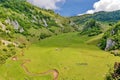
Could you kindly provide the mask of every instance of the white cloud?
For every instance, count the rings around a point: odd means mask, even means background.
[[[86,13],[81,13],[83,14],[77,14],[77,16],[81,16],[85,14]]]
[[[79,14],[77,14],[77,16],[81,16],[85,14],[93,14],[94,12],[94,10],[89,10],[85,13]]]
[[[66,1],[64,0],[26,0],[31,3],[32,3],[32,4],[42,8],[49,9],[53,9],[54,10],[59,9],[59,6],[58,8],[57,3],[64,3]]]
[[[85,13],[90,14],[92,14],[96,11],[92,10],[89,10]]]
[[[93,8],[95,9],[91,10],[89,10],[85,13],[89,14],[93,14],[94,12],[105,11],[111,11],[120,10],[120,0],[101,0],[99,1],[94,3]]]

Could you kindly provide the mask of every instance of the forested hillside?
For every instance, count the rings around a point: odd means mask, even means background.
[[[79,24],[81,24],[87,21],[92,18],[93,19],[94,19],[101,22],[108,22],[109,24],[109,22],[113,23],[114,22],[118,22],[120,19],[120,10],[116,11],[108,12],[104,12],[104,11],[93,13],[95,14],[86,14],[79,16],[74,16],[70,18],[76,23]]]

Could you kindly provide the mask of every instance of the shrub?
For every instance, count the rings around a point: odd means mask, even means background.
[[[21,44],[17,47],[21,48],[25,48],[27,46],[25,44]]]
[[[2,45],[1,39],[0,41],[0,45]]]
[[[0,56],[0,64],[4,64],[6,62],[6,58],[5,60],[4,56],[2,56],[4,57]]]
[[[99,34],[102,33],[101,26],[100,24],[95,21],[95,20],[92,19],[90,20],[87,22],[86,22],[82,31],[80,34],[85,35],[83,34],[87,34],[89,36],[94,36]]]
[[[50,34],[41,33],[40,38],[40,39],[44,39],[51,36]]]
[[[3,52],[5,52],[9,51],[5,48],[1,50],[5,51]]]
[[[113,80],[112,76],[109,74],[107,74],[105,78],[105,80]]]
[[[12,44],[8,44],[7,47],[14,47],[16,46]]]

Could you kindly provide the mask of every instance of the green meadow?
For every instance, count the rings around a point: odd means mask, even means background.
[[[26,60],[28,60],[30,61],[24,64],[31,74],[32,73],[41,73],[54,69],[56,69],[59,73],[57,80],[104,80],[107,73],[108,73],[109,69],[113,67],[114,63],[115,62],[119,62],[120,60],[120,58],[114,56],[108,52],[106,52],[98,48],[97,45],[98,40],[100,39],[102,34],[98,36],[90,37],[83,35],[85,36],[82,36],[77,33],[67,33],[63,34],[54,36],[44,39],[39,42],[30,45],[29,48],[24,49],[24,55],[21,56],[21,51],[18,52],[16,56],[17,56],[17,60],[12,60],[12,58],[8,59],[6,63],[1,66],[0,67],[0,80],[53,80],[53,76],[51,72],[46,74],[40,75],[32,75],[28,74],[22,66],[21,64]]]

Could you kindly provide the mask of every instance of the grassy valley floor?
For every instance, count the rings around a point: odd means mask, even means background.
[[[36,43],[37,44],[32,44],[29,48],[22,51],[13,58],[9,59],[4,65],[0,66],[0,80],[54,80],[52,79],[57,80],[104,80],[106,75],[111,67],[113,66],[114,62],[118,62],[120,61],[120,57],[116,57],[107,52],[101,50],[95,45],[100,37],[101,37],[101,35],[92,37],[82,36],[78,35],[78,33],[65,33],[67,34],[63,34],[55,36],[48,38]]]

